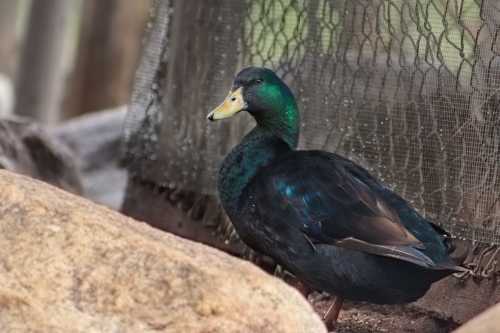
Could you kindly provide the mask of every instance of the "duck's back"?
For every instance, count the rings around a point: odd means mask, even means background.
[[[317,243],[334,243],[346,238],[354,238],[375,246],[404,247],[415,249],[427,257],[415,263],[427,267],[433,267],[440,264],[447,264],[448,257],[447,248],[441,235],[431,223],[417,213],[406,201],[386,187],[369,174],[365,169],[338,155],[322,151],[291,151],[258,172],[249,186],[255,188],[257,208],[262,216],[266,218],[270,224],[295,226]],[[426,262],[429,258],[432,262]],[[408,258],[398,258],[404,260]]]

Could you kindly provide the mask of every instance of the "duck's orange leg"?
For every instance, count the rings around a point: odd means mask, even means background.
[[[344,299],[341,297],[337,296],[323,316],[323,320],[328,330],[330,331],[334,329],[337,322],[338,317],[343,304]]]

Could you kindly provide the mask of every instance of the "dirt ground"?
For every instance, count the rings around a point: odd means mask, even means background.
[[[450,332],[459,326],[451,321],[437,318],[431,314],[416,309],[410,305],[386,306],[381,306],[364,303],[355,303],[346,301],[340,314],[336,329],[332,332],[339,333],[380,333],[384,332],[395,333],[408,333],[412,332],[425,333],[445,333]],[[332,299],[328,296],[315,293],[309,296],[309,300],[320,315],[324,313],[329,306]]]

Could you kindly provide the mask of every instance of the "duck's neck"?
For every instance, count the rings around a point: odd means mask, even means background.
[[[298,143],[299,131],[299,119],[296,105],[293,102],[293,105],[289,105],[287,109],[279,113],[283,116],[274,116],[270,113],[265,117],[260,117],[256,116],[257,124],[253,130],[245,136],[239,145],[235,147],[225,159],[220,170],[218,182],[218,189],[221,200],[228,214],[230,215],[238,209],[238,203],[245,188],[251,181],[260,169],[268,165],[280,156],[296,148]]]
[[[291,149],[295,149],[298,143],[300,128],[300,118],[297,105],[294,97],[290,90],[285,85],[273,91],[266,91],[268,98],[268,109],[263,111],[252,113],[257,123],[257,128],[263,131],[267,131],[287,143]],[[270,94],[275,96],[278,98],[269,98]]]
[[[230,216],[237,211],[243,191],[260,169],[273,162],[279,156],[291,150],[290,146],[267,129],[257,125],[254,129],[245,136],[241,143],[234,147],[224,160],[220,169],[217,184],[220,199],[226,211]]]

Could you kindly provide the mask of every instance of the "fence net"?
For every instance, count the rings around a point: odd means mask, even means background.
[[[240,1],[224,0],[202,2],[206,10],[186,9],[189,5],[174,0],[168,2],[169,11],[161,14],[163,28],[164,35],[149,33],[158,39],[153,57],[156,74],[136,85],[127,127],[127,161],[131,172],[157,183],[215,194],[214,177],[222,158],[252,124],[247,116],[216,125],[206,123],[205,114],[227,94],[233,75],[243,67],[249,65],[270,67],[283,77],[295,93],[302,113],[301,148],[318,148],[337,152],[360,163],[409,201],[423,214],[444,227],[455,237],[492,244],[500,243],[500,3],[495,0],[257,0]],[[189,61],[175,50],[184,45],[178,40],[196,38],[178,16],[190,11],[194,18],[189,24],[198,24],[210,43],[200,48],[204,54],[191,70],[183,69]],[[178,96],[188,96],[181,80],[190,75],[200,75],[195,85],[187,85],[192,93],[189,105]]]

